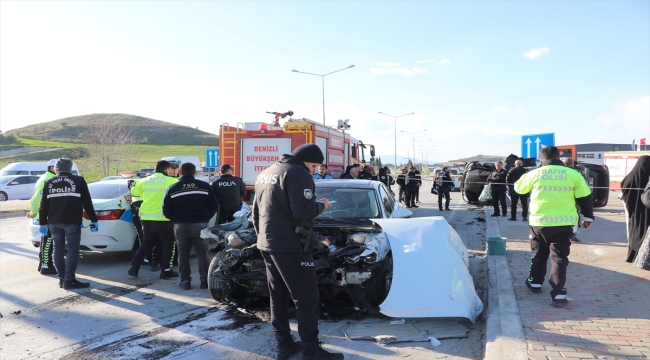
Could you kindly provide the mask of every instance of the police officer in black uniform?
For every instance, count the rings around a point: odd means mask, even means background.
[[[257,236],[257,247],[261,252],[265,262],[271,301],[271,320],[277,343],[276,359],[288,359],[291,355],[301,351],[303,359],[343,359],[343,354],[329,353],[320,347],[318,337],[319,295],[314,261],[311,254],[312,242],[311,232],[314,218],[331,205],[327,199],[316,201],[314,182],[311,175],[312,169],[324,162],[324,155],[316,144],[304,144],[295,149],[291,155],[284,154],[278,162],[257,175],[255,186],[256,197],[253,206],[253,222]],[[296,308],[299,335],[302,343],[294,342],[290,333],[289,318],[289,301],[293,301]]]
[[[505,169],[503,169],[503,164],[500,160],[495,163],[495,170],[491,173],[489,178],[492,194],[492,198],[494,210],[494,214],[490,215],[493,217],[498,217],[500,212],[499,209],[499,204],[501,204],[502,214],[503,218],[507,216],[506,187],[506,181],[507,173]]]
[[[242,205],[242,199],[246,194],[247,192],[245,184],[241,178],[232,175],[232,168],[229,164],[225,164],[220,168],[221,176],[212,182],[211,186],[216,196],[219,203],[219,212],[217,224],[222,224],[234,220],[233,214],[241,209]]]
[[[514,184],[528,171],[523,166],[523,160],[515,160],[515,167],[511,168],[506,177],[506,183],[508,184],[510,199],[511,197],[511,214],[510,221],[516,221],[517,204],[521,199],[522,208],[522,212],[523,220],[527,222],[528,210],[528,204],[529,194],[518,194],[514,189]]]
[[[449,205],[450,203],[450,191],[453,186],[453,180],[450,174],[450,167],[446,166],[442,168],[442,171],[437,174],[436,178],[435,185],[438,189],[438,200],[439,210],[443,211],[442,199],[445,197],[445,206],[444,210],[450,211]]]
[[[391,185],[395,184],[395,181],[392,176],[388,175],[386,172],[387,168],[380,168],[379,170],[379,174],[372,179],[383,183],[389,190],[392,193]]]

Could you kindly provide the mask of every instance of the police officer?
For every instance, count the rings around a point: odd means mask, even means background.
[[[528,204],[529,194],[518,194],[514,189],[513,184],[517,182],[527,171],[523,166],[523,160],[515,160],[515,166],[508,173],[506,177],[506,182],[508,184],[510,199],[511,197],[511,217],[508,219],[511,221],[516,221],[517,204],[521,199],[522,209],[522,213],[523,221],[527,221],[528,213]]]
[[[541,163],[539,167],[524,174],[515,184],[515,191],[520,194],[530,194],[531,200],[531,212],[529,218],[529,236],[532,254],[529,277],[526,281],[526,286],[534,293],[540,293],[546,272],[546,264],[550,255],[551,260],[551,271],[549,277],[549,283],[553,289],[550,293],[553,306],[565,306],[568,302],[566,297],[567,291],[564,287],[566,280],[566,269],[569,263],[568,256],[570,252],[571,238],[573,234],[573,227],[580,217],[576,209],[576,201],[583,215],[582,226],[587,229],[594,221],[593,210],[593,199],[590,188],[580,173],[572,169],[567,168],[559,159],[559,150],[555,147],[551,146],[543,148],[540,152]]]
[[[82,215],[84,211],[91,220],[91,231],[98,231],[97,217],[92,202],[88,187],[83,177],[70,174],[73,162],[66,158],[59,158],[55,165],[56,176],[45,182],[39,213],[40,234],[47,236],[49,231],[52,235],[54,246],[53,257],[59,280],[59,286],[66,289],[88,288],[90,284],[76,280],[75,275],[80,248]],[[67,255],[64,260],[64,254],[67,243]]]
[[[453,181],[451,177],[450,172],[451,171],[449,166],[442,167],[442,171],[437,174],[436,178],[435,185],[438,189],[438,200],[439,210],[443,211],[442,199],[445,198],[445,206],[444,210],[450,211],[449,205],[450,203],[450,191],[453,186]]]
[[[217,223],[222,224],[234,220],[233,214],[241,209],[242,205],[242,198],[247,194],[246,186],[242,179],[232,175],[232,168],[229,164],[225,164],[220,168],[221,176],[212,182],[211,186],[216,196],[219,203],[219,213]]]
[[[406,203],[406,195],[407,193],[406,180],[408,168],[402,168],[400,174],[398,174],[396,183],[397,182],[399,189],[399,200],[404,203]]]
[[[392,193],[391,185],[395,184],[395,180],[391,176],[386,173],[387,168],[380,168],[379,170],[379,174],[372,179],[383,183],[389,190]]]
[[[299,344],[294,342],[290,334],[289,317],[289,301],[294,301],[297,313],[298,330],[302,343],[302,359],[343,359],[343,354],[331,354],[320,347],[318,337],[319,297],[314,261],[311,254],[312,241],[311,232],[314,218],[331,205],[327,199],[315,200],[315,187],[310,171],[323,162],[324,157],[319,147],[314,144],[304,144],[295,149],[291,155],[283,155],[278,162],[257,175],[255,187],[256,195],[253,207],[253,223],[258,236],[257,247],[261,252],[265,262],[271,301],[271,320],[277,342],[276,359],[288,359],[291,355],[300,351]]]
[[[168,188],[164,198],[162,210],[165,217],[169,218],[174,224],[174,230],[179,256],[179,269],[181,279],[179,285],[183,290],[191,290],[190,250],[193,244],[197,256],[201,289],[208,289],[207,281],[209,262],[207,254],[208,248],[208,240],[200,237],[201,230],[207,227],[210,220],[218,211],[219,205],[212,189],[208,183],[195,179],[196,167],[192,162],[186,162],[180,165],[180,181]]]
[[[57,159],[53,159],[48,162],[46,172],[37,180],[35,187],[35,191],[29,203],[30,207],[29,212],[25,215],[29,218],[33,218],[37,222],[39,218],[39,210],[41,203],[43,193],[43,189],[46,181],[56,176],[54,169]],[[39,259],[38,270],[42,275],[55,274],[57,273],[52,259],[53,243],[51,232],[48,231],[48,235],[42,235],[41,238],[39,252]]]
[[[142,222],[144,239],[142,244],[133,258],[131,264],[128,274],[132,276],[137,276],[141,265],[145,257],[150,254],[154,246],[161,246],[162,254],[161,273],[159,277],[165,279],[178,276],[177,272],[173,271],[172,266],[172,259],[174,256],[174,227],[170,220],[163,215],[162,210],[162,206],[165,193],[170,186],[178,182],[177,178],[168,176],[167,171],[170,167],[170,163],[165,160],[159,160],[155,166],[155,173],[147,177],[136,182],[135,186],[131,190],[131,194],[138,197],[141,197],[143,201],[140,208],[140,217]]]
[[[500,216],[499,203],[501,204],[502,214],[503,218],[507,216],[506,187],[506,182],[507,172],[503,168],[503,164],[500,160],[495,163],[495,170],[491,173],[489,178],[491,185],[492,198],[494,210],[494,214],[490,215],[493,217],[497,217]]]
[[[421,183],[421,179],[419,173],[413,165],[411,167],[405,179],[407,191],[406,198],[406,208],[416,208],[420,207],[415,204],[416,192]]]

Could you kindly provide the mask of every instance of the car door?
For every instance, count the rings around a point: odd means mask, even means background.
[[[393,212],[395,204],[393,198],[389,194],[387,190],[383,184],[379,186],[379,192],[380,198],[384,213],[386,218],[390,218]]]
[[[8,182],[5,187],[5,191],[7,194],[9,200],[22,199],[24,198],[26,189],[27,181],[27,177],[16,177]]]

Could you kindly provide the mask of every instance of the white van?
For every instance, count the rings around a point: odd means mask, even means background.
[[[160,160],[166,160],[170,162],[171,163],[175,163],[179,165],[183,163],[188,162],[192,163],[196,166],[197,172],[201,170],[201,164],[198,157],[194,156],[172,156],[170,157],[164,157]]]
[[[39,175],[44,174],[47,170],[47,166],[48,162],[20,162],[18,163],[12,163],[8,165],[0,170],[0,176],[19,175]],[[78,167],[77,167],[76,163],[73,163],[71,174],[75,175],[79,175]]]

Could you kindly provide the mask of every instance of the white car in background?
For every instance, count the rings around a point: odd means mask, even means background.
[[[0,201],[23,199],[29,199],[33,196],[35,185],[39,178],[39,176],[27,175],[12,175],[8,176],[0,176]]]
[[[85,211],[82,218],[81,251],[104,251],[108,252],[137,250],[136,232],[133,222],[130,202],[131,196],[127,184],[127,179],[101,181],[88,184],[89,191],[92,199],[93,206],[97,215],[99,228],[97,232],[91,232],[89,226],[91,222]],[[29,226],[30,234],[30,240],[35,247],[39,247],[41,236],[39,226],[32,221]]]

